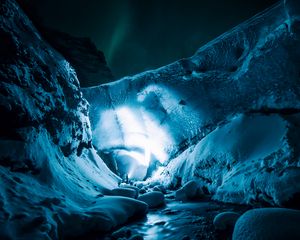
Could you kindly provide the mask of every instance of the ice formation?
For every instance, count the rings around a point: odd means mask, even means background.
[[[200,180],[203,188],[211,193],[215,199],[228,202],[247,203],[264,202],[275,205],[281,205],[291,201],[300,190],[299,152],[296,141],[299,131],[297,124],[300,104],[300,91],[299,66],[300,56],[299,33],[299,13],[295,7],[296,1],[288,1],[279,3],[238,26],[199,49],[192,57],[180,60],[167,66],[130,77],[126,77],[116,82],[82,90],[90,105],[90,117],[93,136],[93,143],[98,150],[113,153],[128,163],[126,167],[135,172],[128,177],[144,178],[149,163],[154,160],[161,162],[156,167],[155,177],[167,186],[177,186],[193,179]],[[144,161],[139,162],[139,157],[128,158],[129,153],[125,157],[117,153],[124,151],[144,154]]]
[[[288,206],[299,206],[300,178],[299,163],[300,77],[300,27],[298,2],[292,0],[279,3],[231,30],[199,49],[192,57],[180,60],[164,67],[122,79],[112,83],[90,88],[81,89],[75,72],[68,62],[44,40],[14,0],[1,0],[0,5],[0,111],[2,116],[0,147],[0,238],[57,239],[68,237],[79,237],[95,231],[108,231],[126,222],[130,217],[146,214],[148,208],[165,202],[163,192],[168,188],[179,188],[177,195],[186,198],[194,198],[198,193],[211,195],[214,199],[226,202]],[[138,180],[147,179],[148,188],[142,186],[138,189],[124,185],[118,186],[121,179],[116,174]],[[136,199],[138,191],[145,194]],[[241,219],[238,226],[245,228]]]
[[[0,74],[1,78],[0,87],[1,134],[0,145],[0,239],[60,239],[64,237],[80,236],[95,231],[106,231],[126,222],[131,216],[145,214],[148,208],[147,204],[134,199],[115,196],[107,197],[102,197],[101,193],[117,187],[120,179],[108,169],[91,144],[92,139],[88,115],[88,104],[82,96],[76,74],[68,62],[44,41],[14,0],[5,0],[0,2]]]

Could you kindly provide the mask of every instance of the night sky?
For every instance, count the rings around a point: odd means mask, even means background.
[[[43,0],[45,1],[35,0],[35,5],[42,22],[46,25],[69,33],[76,36],[90,37],[94,41],[98,48],[104,52],[109,66],[116,78],[137,73],[145,70],[159,67],[184,57],[189,57],[200,47],[209,41],[276,2],[276,0],[172,0]]]

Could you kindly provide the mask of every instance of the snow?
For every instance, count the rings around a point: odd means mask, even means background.
[[[216,229],[219,230],[226,230],[234,227],[236,222],[240,216],[241,215],[235,212],[222,212],[215,216],[213,223]]]
[[[174,175],[174,171],[179,172],[185,161],[182,154],[189,155],[186,151],[191,151],[196,144],[214,130],[233,120],[241,114],[249,115],[273,113],[298,112],[300,107],[299,70],[299,45],[298,30],[294,27],[291,33],[287,26],[287,21],[293,21],[297,18],[288,18],[284,3],[280,2],[269,9],[232,29],[199,49],[193,56],[175,62],[164,67],[121,79],[115,82],[94,87],[82,89],[83,94],[90,104],[90,117],[93,136],[93,143],[99,151],[116,153],[116,159],[123,149],[130,154],[138,153],[139,157],[126,158],[125,172],[130,170],[129,178],[142,180],[144,177],[157,176],[155,171],[167,165],[175,165],[169,175]],[[231,156],[240,159],[244,157],[250,160],[260,158],[272,151],[273,146],[267,146],[274,141],[267,142],[274,136],[266,133],[271,138],[256,139],[256,150],[252,149],[245,137],[243,144],[243,151]],[[226,171],[226,165],[219,169],[211,170],[211,174],[217,175],[214,185],[221,185]],[[229,195],[222,197],[220,188],[220,200],[239,202],[242,199],[232,199]],[[224,133],[223,142],[227,142],[230,135]],[[154,167],[150,169],[151,162],[160,162]],[[269,121],[277,124],[275,119]],[[242,154],[254,154],[248,156]],[[120,171],[125,167],[121,166]],[[275,200],[276,204],[280,201]]]
[[[13,0],[3,0],[0,5],[0,35],[10,44],[4,64],[0,64],[1,88],[0,98],[1,112],[4,121],[1,129],[0,152],[0,239],[57,239],[84,236],[93,232],[107,231],[127,222],[130,217],[145,215],[149,207],[145,203],[134,199],[116,196],[103,196],[103,193],[118,187],[121,179],[109,170],[92,146],[92,138],[88,113],[88,103],[82,96],[78,80],[75,72],[67,61],[44,41],[27,17]],[[1,44],[1,53],[4,48]]]
[[[193,198],[200,193],[209,193],[214,200],[243,204],[263,204],[285,206],[296,204],[300,186],[299,110],[300,105],[299,70],[299,33],[295,24],[295,12],[286,10],[282,2],[231,30],[198,50],[195,55],[156,70],[149,71],[108,84],[81,90],[75,71],[65,59],[45,42],[14,0],[3,0],[0,5],[0,37],[11,44],[6,48],[0,47],[6,62],[0,65],[0,101],[3,124],[0,144],[0,238],[51,239],[82,237],[94,232],[110,231],[134,217],[145,215],[149,209],[165,205],[164,188],[177,188],[178,199]],[[285,234],[291,234],[298,226],[299,211],[284,209],[250,210],[238,220],[235,228],[234,239],[245,239],[242,231],[261,234],[274,234],[270,231],[262,233],[262,229],[280,229],[274,219],[282,221],[281,228]],[[137,189],[119,184],[121,179],[109,169],[96,152],[110,154],[118,164],[117,173],[126,175],[132,180],[141,180],[148,178],[144,184],[140,184],[140,193],[145,192],[136,199]],[[223,223],[227,221],[226,215],[220,215]],[[129,196],[105,196],[106,193]]]
[[[164,195],[160,192],[156,191],[152,191],[154,192],[150,192],[140,195],[137,199],[144,202],[148,204],[149,208],[154,208],[162,206],[165,202],[164,201]]]
[[[203,193],[199,185],[195,180],[191,180],[183,185],[180,189],[177,190],[175,195],[175,199],[179,201],[183,201],[190,200],[194,198],[199,198],[203,196]]]
[[[253,204],[257,202],[266,202],[273,205],[283,205],[291,199],[292,199],[294,194],[298,192],[299,186],[297,182],[299,171],[297,167],[297,160],[293,161],[289,159],[297,159],[298,148],[294,148],[296,143],[295,138],[291,136],[292,131],[297,137],[299,132],[296,122],[299,116],[287,117],[282,117],[275,114],[266,116],[266,115],[255,114],[250,116],[244,115],[239,115],[235,117],[230,121],[214,130],[194,146],[188,149],[176,158],[172,160],[157,179],[167,186],[176,186],[178,182],[184,184],[190,180],[197,179],[202,189],[205,188],[212,194],[214,199],[221,201],[238,203]]]
[[[139,193],[135,190],[130,188],[123,187],[119,187],[119,188],[112,189],[110,193],[111,195],[122,196],[132,198],[136,198],[138,194]]]
[[[164,186],[162,185],[156,185],[158,186],[154,186],[153,191],[158,191],[164,193],[162,194],[166,194],[166,190]]]
[[[296,210],[276,208],[264,208],[260,209],[256,209],[250,210],[243,214],[238,220],[234,228],[233,240],[247,240],[270,239],[274,240],[285,239],[299,239],[300,237],[299,226],[300,228],[300,211]]]
[[[83,209],[74,209],[74,211],[69,212],[65,212],[60,215],[63,228],[60,234],[63,235],[76,237],[80,236],[84,236],[85,233],[95,231],[105,232],[111,230],[117,226],[122,224],[126,222],[130,217],[135,216],[141,216],[147,213],[148,208],[147,204],[144,203],[131,198],[121,197],[106,197],[106,196],[99,199],[94,206]]]

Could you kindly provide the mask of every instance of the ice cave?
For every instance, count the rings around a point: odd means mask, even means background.
[[[190,56],[150,69],[145,67],[140,73],[115,77],[109,65],[115,50],[129,27],[133,16],[123,15],[116,35],[111,31],[112,38],[106,62],[105,56],[90,38],[73,35],[50,27],[42,22],[32,6],[40,1],[0,0],[0,109],[1,115],[0,134],[0,239],[89,239],[174,240],[202,239],[265,240],[300,239],[300,0],[275,1],[260,11],[201,46]],[[139,9],[150,8],[150,1],[135,1]],[[104,17],[112,19],[116,16],[108,12]],[[121,59],[124,66],[133,59]],[[105,1],[98,1],[106,12]],[[119,2],[126,14],[130,11]],[[192,11],[183,16],[192,15]]]

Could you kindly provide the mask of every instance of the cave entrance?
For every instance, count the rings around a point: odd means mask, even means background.
[[[167,133],[163,126],[152,116],[143,109],[141,108],[120,107],[116,109],[111,109],[103,112],[100,116],[100,120],[94,134],[101,136],[99,139],[99,143],[103,144],[103,147],[98,147],[100,155],[110,169],[126,181],[127,179],[132,180],[144,180],[152,175],[154,171],[165,163],[169,156],[168,153],[168,146],[170,146],[172,142],[171,138]]]

